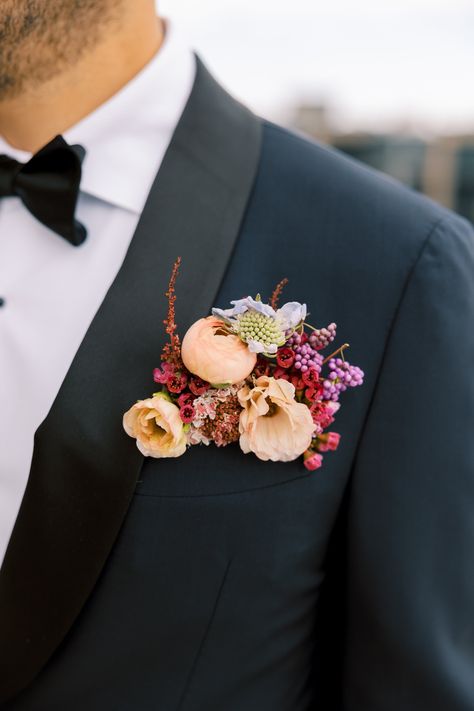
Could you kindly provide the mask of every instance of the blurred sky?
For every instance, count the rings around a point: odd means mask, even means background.
[[[284,120],[290,106],[300,100],[324,101],[331,109],[335,124],[341,130],[365,129],[386,130],[403,128],[423,133],[474,132],[474,92],[472,88],[471,72],[474,66],[474,0],[333,0],[332,4],[317,0],[158,0],[158,11],[177,22],[213,72],[224,85],[258,112],[268,117]]]

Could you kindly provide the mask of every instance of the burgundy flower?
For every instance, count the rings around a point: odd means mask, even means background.
[[[320,394],[320,390],[311,387],[307,387],[305,391],[305,398],[312,403],[319,399]]]
[[[188,379],[186,373],[182,372],[177,372],[169,377],[166,382],[167,389],[172,393],[181,393],[186,387]]]
[[[318,424],[324,429],[334,422],[333,414],[330,408],[323,402],[314,402],[310,409],[315,424]]]
[[[273,373],[273,377],[278,380],[278,379],[282,379],[288,381],[290,380],[290,375],[287,370],[284,369],[280,367],[277,367]]]
[[[191,393],[187,392],[188,393],[183,393],[178,397],[177,401],[180,408],[181,408],[185,405],[192,404],[192,403],[194,399],[193,395]]]
[[[305,384],[303,380],[297,375],[292,375],[290,379],[291,382],[294,386],[296,391],[300,391],[304,389],[305,388]]]
[[[286,347],[278,349],[277,354],[277,358],[276,356],[277,363],[280,367],[285,369],[289,368],[293,365],[295,358],[295,352],[290,347]]]
[[[180,409],[180,415],[183,422],[187,424],[192,422],[195,416],[195,412],[194,407],[190,404],[184,404]]]
[[[320,399],[323,392],[323,385],[319,382],[312,385],[308,386],[305,391],[305,397],[312,402],[314,402]]]
[[[301,377],[303,381],[307,386],[315,388],[315,385],[319,383],[319,374],[316,368],[310,366],[306,371],[302,372]]]
[[[266,376],[270,375],[270,370],[271,370],[269,361],[264,358],[260,357],[257,360],[256,366],[252,372],[257,378],[262,376]]]
[[[194,395],[198,397],[204,394],[210,387],[209,383],[196,376],[190,378],[189,384],[189,388]]]
[[[168,363],[164,362],[161,367],[155,368],[153,371],[153,377],[155,382],[162,384],[166,384],[168,380],[174,373],[174,367]]]

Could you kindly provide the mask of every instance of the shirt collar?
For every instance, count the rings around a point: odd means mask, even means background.
[[[117,93],[78,123],[63,133],[64,139],[70,144],[81,144],[86,151],[82,172],[81,192],[140,214],[154,179],[191,91],[195,76],[196,62],[192,51],[171,22],[165,21],[165,37],[159,51],[143,69]],[[0,136],[0,153],[5,153],[25,163],[31,157],[30,153],[11,148]]]

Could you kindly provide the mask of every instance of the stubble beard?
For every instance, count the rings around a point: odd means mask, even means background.
[[[77,63],[85,53],[99,41],[105,29],[117,19],[117,11],[123,0],[0,0],[0,102],[17,97],[47,82]]]

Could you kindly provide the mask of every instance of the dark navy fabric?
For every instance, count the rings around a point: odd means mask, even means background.
[[[129,513],[97,586],[66,639],[33,685],[5,708],[11,711],[360,711],[474,711],[474,378],[474,243],[471,227],[457,216],[335,152],[266,123],[258,173],[239,237],[215,305],[226,307],[231,299],[259,292],[266,298],[280,278],[290,278],[283,299],[307,301],[315,327],[337,321],[340,340],[351,343],[347,358],[365,369],[365,387],[347,393],[334,428],[343,435],[339,451],[325,456],[323,469],[309,474],[300,463],[262,462],[236,448],[194,447],[180,460],[145,460]]]

